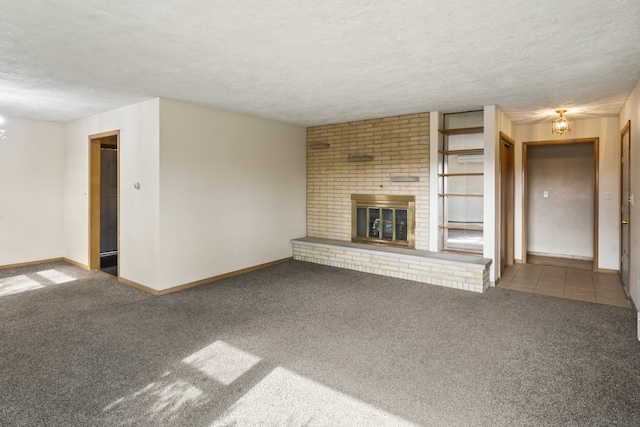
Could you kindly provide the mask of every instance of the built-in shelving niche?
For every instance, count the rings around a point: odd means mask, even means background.
[[[439,226],[442,251],[457,252],[482,255],[484,240],[484,221],[483,217],[484,193],[484,117],[483,110],[459,113],[444,114],[444,127],[438,131],[443,135],[443,142],[439,150],[438,193],[440,199]]]

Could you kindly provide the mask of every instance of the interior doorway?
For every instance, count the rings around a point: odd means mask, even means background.
[[[89,269],[99,269],[118,277],[119,236],[119,131],[114,131],[89,136]]]
[[[598,269],[598,180],[599,138],[584,138],[579,139],[523,142],[523,238],[522,259],[526,264],[528,257],[553,258],[585,262],[593,272]]]
[[[630,122],[629,120],[621,132],[621,154],[622,158],[621,169],[621,253],[620,274],[623,287],[627,295],[629,295],[630,250],[630,194],[631,173],[630,166]]]
[[[499,216],[500,276],[505,271],[506,265],[514,265],[514,193],[515,189],[514,184],[514,140],[501,132],[499,142],[500,146],[499,155],[500,172],[499,187],[499,193],[500,207]]]

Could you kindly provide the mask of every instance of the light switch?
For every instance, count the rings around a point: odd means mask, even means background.
[[[548,198],[549,194],[549,193],[548,191],[544,191],[543,193],[543,197],[546,198]]]

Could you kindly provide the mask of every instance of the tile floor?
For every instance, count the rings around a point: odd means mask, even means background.
[[[498,286],[515,290],[577,300],[626,307],[632,306],[627,298],[618,275],[607,273],[599,273],[586,270],[550,266],[527,264],[518,264],[507,267]]]

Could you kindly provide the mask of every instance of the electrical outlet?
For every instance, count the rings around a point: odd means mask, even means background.
[[[548,198],[549,194],[549,193],[548,191],[544,191],[543,193],[543,197],[546,198]]]
[[[238,258],[242,257],[243,255],[242,251],[236,251],[235,253],[235,257]]]

